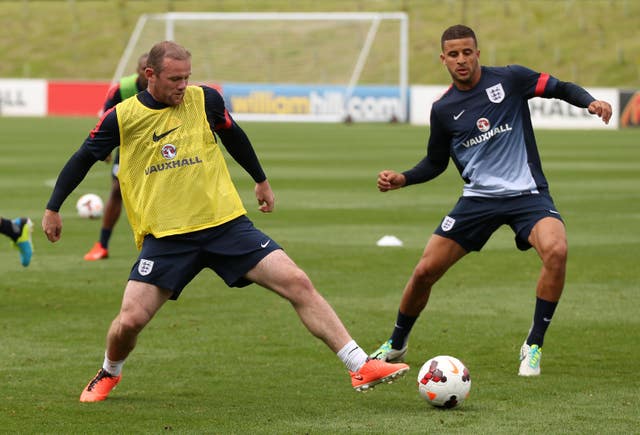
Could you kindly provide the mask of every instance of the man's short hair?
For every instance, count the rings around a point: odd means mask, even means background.
[[[475,34],[473,30],[466,26],[461,24],[457,24],[450,27],[445,30],[442,35],[441,40],[441,49],[444,50],[444,42],[449,40],[469,38],[473,39],[477,48],[477,39]]]
[[[149,52],[147,60],[147,67],[152,68],[156,74],[160,73],[162,71],[164,58],[168,58],[176,60],[189,60],[191,57],[191,53],[186,49],[177,43],[172,41],[163,41],[155,44]]]

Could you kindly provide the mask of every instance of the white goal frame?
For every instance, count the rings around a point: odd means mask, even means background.
[[[365,41],[361,49],[350,77],[347,87],[346,96],[350,96],[357,85],[379,26],[382,20],[397,20],[399,24],[398,59],[398,84],[400,99],[400,111],[397,121],[404,122],[408,120],[408,72],[409,65],[408,38],[409,26],[408,15],[403,12],[290,12],[286,13],[270,12],[261,13],[257,12],[220,13],[210,12],[171,12],[159,14],[144,14],[140,16],[117,66],[112,82],[118,81],[125,74],[125,69],[130,62],[132,57],[138,54],[133,52],[147,22],[152,21],[161,21],[165,23],[164,36],[166,40],[175,40],[175,21],[195,21],[214,20],[235,21],[260,20],[283,21],[327,20],[344,21],[367,21],[371,22]]]

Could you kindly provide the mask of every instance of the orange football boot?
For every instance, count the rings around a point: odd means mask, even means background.
[[[366,391],[381,383],[391,383],[395,380],[400,378],[409,370],[409,366],[404,363],[389,363],[385,361],[376,359],[370,359],[356,372],[350,372],[353,388],[357,391]]]
[[[94,261],[102,259],[108,258],[108,250],[103,247],[102,245],[98,240],[93,246],[91,250],[84,256],[84,260],[89,261]]]
[[[100,369],[96,376],[92,379],[83,391],[80,397],[80,402],[96,402],[105,400],[110,392],[117,386],[121,379],[122,375],[114,376],[103,369]]]

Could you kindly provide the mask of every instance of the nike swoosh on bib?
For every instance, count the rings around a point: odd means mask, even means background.
[[[180,127],[181,126],[178,126],[176,127],[158,135],[157,135],[154,130],[153,136],[152,138],[154,142],[156,142],[160,140],[166,136]]]

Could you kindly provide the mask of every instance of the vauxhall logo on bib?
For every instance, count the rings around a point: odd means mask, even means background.
[[[176,157],[177,151],[176,147],[172,144],[167,144],[162,147],[161,152],[162,155],[165,159],[170,160]]]
[[[493,103],[499,103],[503,101],[505,97],[505,92],[500,82],[496,85],[486,89],[486,92],[490,101]]]
[[[166,170],[171,170],[177,168],[181,168],[203,163],[199,156],[184,158],[176,158],[178,150],[176,146],[170,143],[169,143],[162,146],[160,153],[168,162],[159,163],[145,168],[145,175],[149,175],[153,173],[160,172]]]

